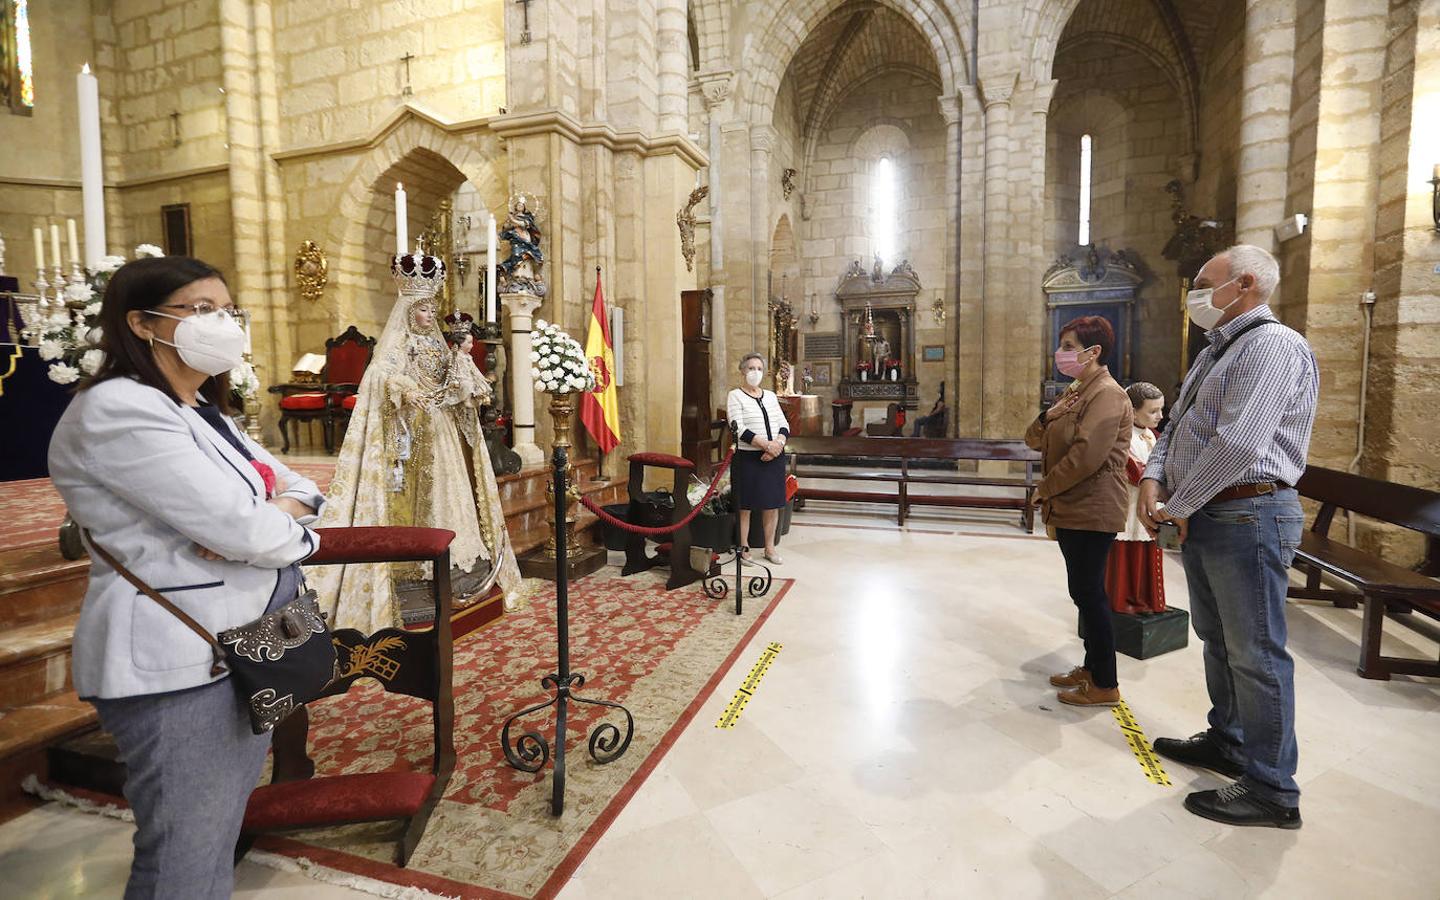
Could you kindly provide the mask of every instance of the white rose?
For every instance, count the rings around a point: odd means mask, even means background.
[[[538,329],[542,331],[546,328],[547,324],[544,319],[535,319],[535,325]]]
[[[135,254],[136,258],[149,257],[163,257],[165,254],[163,250],[154,244],[142,243],[135,248]]]
[[[89,329],[86,335],[87,342],[93,346],[98,347],[101,343],[103,336],[103,329],[99,326]]]
[[[63,346],[58,340],[46,339],[41,341],[38,352],[41,359],[47,361],[52,361],[60,359],[65,351]]]
[[[65,289],[65,295],[67,300],[75,303],[86,302],[90,301],[94,294],[94,290],[88,283],[82,282],[68,284]]]
[[[537,379],[541,378],[541,370],[537,367],[532,367],[532,378]]]
[[[85,316],[90,317],[99,316],[102,307],[102,303],[98,300],[87,305],[84,310]]]
[[[105,357],[104,351],[97,349],[92,349],[85,352],[82,356],[80,362],[80,368],[87,375],[93,375],[97,372]]]
[[[80,371],[76,368],[64,363],[53,363],[48,369],[47,374],[51,381],[63,385],[75,383],[80,377]]]
[[[108,273],[112,273],[118,270],[125,262],[123,257],[111,255],[102,256],[102,257],[91,271],[98,274]]]

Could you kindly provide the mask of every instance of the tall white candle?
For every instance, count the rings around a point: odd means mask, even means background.
[[[74,218],[67,218],[66,222],[68,246],[68,250],[72,265],[77,264],[81,258],[78,251],[77,231]]]
[[[45,267],[44,258],[44,245],[42,229],[36,226],[33,230],[33,235],[35,247],[35,261],[37,269],[42,269]]]
[[[486,322],[498,322],[498,313],[496,304],[497,292],[496,278],[497,268],[497,229],[496,220],[493,214],[488,214],[487,245],[487,268],[486,291]]]
[[[247,361],[253,358],[252,336],[253,320],[248,311],[243,313],[244,323],[244,346],[243,351]]]
[[[51,223],[49,227],[51,242],[51,247],[53,258],[52,265],[56,267],[64,266],[61,254],[60,232],[57,224]]]
[[[105,219],[98,80],[92,74],[87,62],[77,76],[77,85],[82,173],[82,185],[85,239],[85,266],[93,270],[106,252]]]
[[[397,254],[406,254],[408,245],[408,207],[406,194],[403,188],[403,184],[397,182],[395,197],[397,248]]]

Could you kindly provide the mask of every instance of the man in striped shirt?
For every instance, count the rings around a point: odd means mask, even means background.
[[[1300,828],[1299,790],[1294,778],[1298,756],[1294,727],[1293,662],[1286,649],[1285,600],[1289,568],[1301,538],[1303,515],[1294,486],[1303,472],[1318,399],[1318,369],[1312,350],[1301,335],[1276,321],[1267,303],[1280,278],[1275,257],[1259,247],[1240,244],[1214,257],[1199,271],[1187,303],[1192,320],[1205,330],[1210,344],[1197,357],[1148,464],[1139,494],[1138,515],[1153,536],[1164,522],[1173,525],[1181,543],[1195,631],[1203,642],[1206,682],[1212,704],[1207,730],[1187,739],[1157,738],[1153,748],[1164,757],[1238,779],[1226,788],[1189,794],[1184,804],[1192,813],[1229,824]]]

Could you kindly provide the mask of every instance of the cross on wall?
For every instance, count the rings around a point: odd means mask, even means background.
[[[532,37],[530,29],[528,5],[534,0],[514,0],[517,4],[522,6],[524,16],[522,32],[521,31],[520,42],[523,45],[531,43]]]

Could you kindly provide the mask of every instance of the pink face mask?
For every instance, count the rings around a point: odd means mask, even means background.
[[[1082,374],[1086,364],[1079,361],[1079,357],[1084,351],[1057,349],[1054,355],[1056,367],[1060,373],[1072,378],[1077,378]]]

